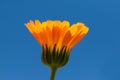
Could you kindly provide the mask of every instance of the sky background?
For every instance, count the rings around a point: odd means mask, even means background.
[[[50,71],[48,67],[43,64],[42,63],[40,58],[41,54],[41,47],[31,34],[29,32],[24,25],[26,23],[30,20],[34,20],[38,19],[41,21],[45,21],[49,19],[54,20],[68,20],[72,24],[79,22],[82,22],[86,24],[90,29],[87,35],[73,48],[71,52],[69,61],[66,66],[65,66],[57,71],[56,79],[54,80],[120,80],[120,25],[120,0],[0,0],[0,80],[49,80],[50,75]]]

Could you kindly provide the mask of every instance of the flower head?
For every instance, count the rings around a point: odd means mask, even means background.
[[[42,57],[43,63],[44,63],[49,66],[52,67],[50,66],[54,67],[53,66],[57,67],[61,67],[66,64],[66,63],[68,60],[69,54],[71,49],[86,35],[89,29],[88,27],[87,27],[82,23],[73,24],[71,27],[68,21],[64,21],[62,22],[58,20],[53,21],[51,20],[47,20],[46,22],[42,22],[42,24],[39,20],[35,20],[35,22],[31,21],[26,24],[25,24],[28,29],[35,38],[40,44],[41,45],[43,50],[42,50],[43,52]]]

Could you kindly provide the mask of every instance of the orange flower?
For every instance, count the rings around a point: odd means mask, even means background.
[[[69,57],[70,50],[86,35],[89,29],[88,27],[87,27],[82,23],[73,24],[71,27],[68,21],[64,21],[62,22],[58,20],[54,21],[50,20],[45,21],[47,22],[42,22],[42,24],[39,20],[35,20],[35,22],[31,21],[26,24],[25,24],[28,29],[35,38],[40,44],[42,47],[42,59],[43,63],[49,66],[50,66],[50,67],[52,71],[51,79],[49,80],[53,80],[54,78],[55,73],[57,68],[64,66],[67,62]]]
[[[82,23],[73,24],[70,28],[70,25],[68,21],[64,21],[62,22],[57,20],[55,21],[47,20],[49,21],[43,22],[42,23],[38,20],[35,20],[35,24],[33,21],[28,22],[30,23],[25,24],[26,26],[32,34],[42,46],[48,45],[47,46],[52,49],[53,49],[54,45],[56,45],[56,49],[60,51],[60,50],[62,47],[66,47],[67,49],[68,50],[69,50],[74,46],[85,36],[89,29]]]

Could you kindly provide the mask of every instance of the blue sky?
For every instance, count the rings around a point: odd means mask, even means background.
[[[72,50],[68,64],[62,68],[58,70],[55,80],[120,80],[120,30],[120,4],[119,6],[120,2],[119,0],[0,0],[0,80],[49,80],[50,72],[49,68],[47,67],[43,64],[42,63],[40,59],[41,51],[41,47],[25,27],[24,24],[31,20],[39,19],[41,21],[45,21],[49,19],[56,20],[66,20],[70,21],[71,24],[79,22],[82,22],[86,24],[90,29],[89,33],[82,39],[80,43],[75,46]]]

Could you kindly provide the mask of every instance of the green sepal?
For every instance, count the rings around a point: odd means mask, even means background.
[[[52,49],[47,46],[47,45],[44,47],[42,47],[42,54],[41,58],[43,63],[50,67],[58,67],[56,68],[62,67],[68,62],[69,56],[70,51],[67,51],[66,47],[62,47],[62,48],[59,52],[56,48],[56,44],[52,50],[49,49]]]

